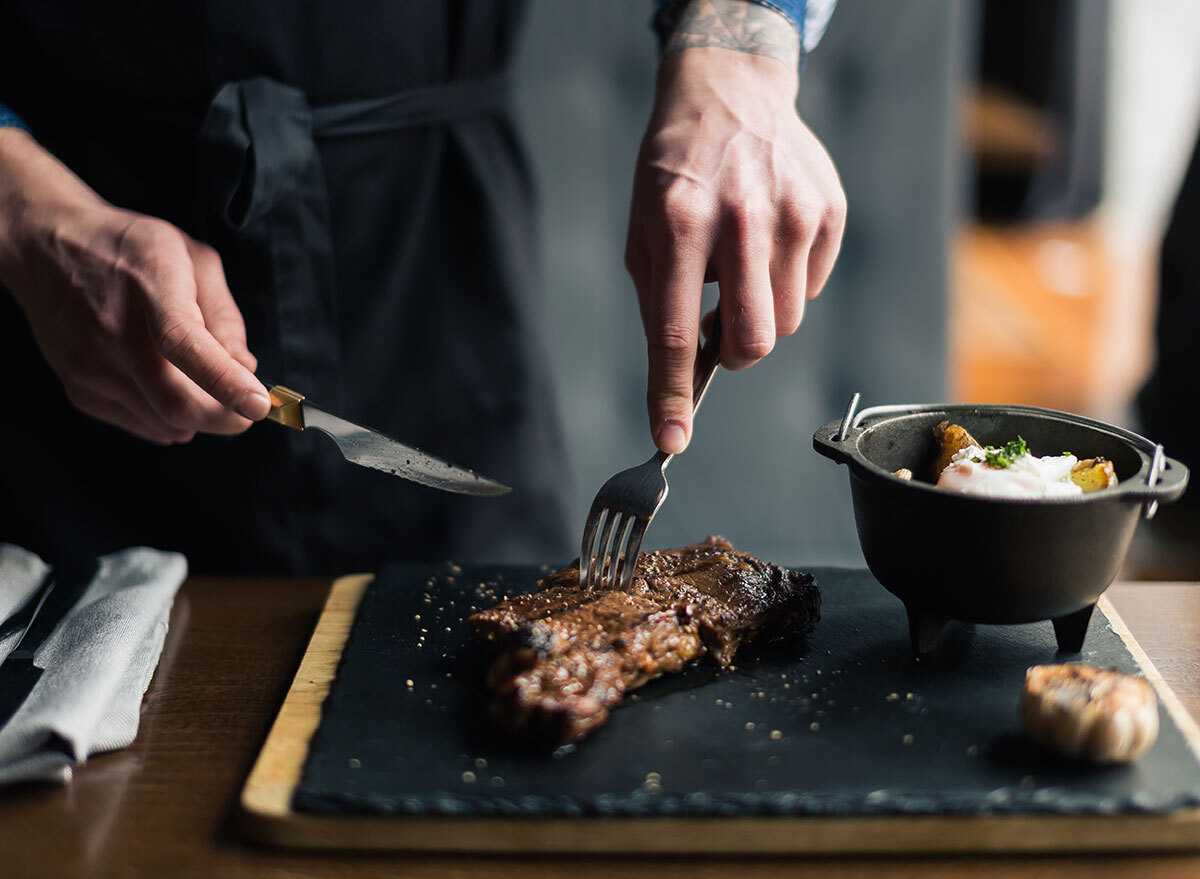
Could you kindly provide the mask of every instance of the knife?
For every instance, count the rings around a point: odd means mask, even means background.
[[[347,460],[358,465],[379,470],[440,490],[465,494],[496,496],[508,493],[511,489],[507,486],[402,443],[377,431],[348,422],[315,406],[300,393],[280,385],[271,385],[269,391],[272,407],[267,417],[288,427],[300,430],[315,429],[331,437]]]
[[[0,727],[4,726],[20,708],[42,675],[44,669],[34,664],[34,656],[74,607],[94,577],[99,563],[93,558],[64,564],[49,572],[38,590],[42,593],[39,602],[34,608],[28,625],[16,646],[0,665]]]

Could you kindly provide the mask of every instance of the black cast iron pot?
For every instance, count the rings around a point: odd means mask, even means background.
[[[938,405],[880,406],[856,412],[857,394],[842,419],[825,424],[813,436],[815,450],[848,467],[855,519],[862,550],[873,576],[905,604],[914,652],[932,651],[946,622],[1021,623],[1052,620],[1060,651],[1080,651],[1094,605],[1119,572],[1141,515],[1154,516],[1158,503],[1176,500],[1187,486],[1188,468],[1145,438],[1118,427],[1076,415],[1036,407],[985,405]],[[932,427],[946,419],[964,427],[983,444],[999,446],[1021,435],[1034,455],[1072,453],[1081,458],[1101,456],[1112,460],[1119,483],[1113,488],[1062,499],[999,499],[968,496],[934,487],[932,470],[937,448]],[[911,483],[891,474],[902,467],[914,471]]]

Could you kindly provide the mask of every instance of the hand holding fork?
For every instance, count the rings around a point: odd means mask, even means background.
[[[580,584],[586,588],[630,588],[643,538],[650,522],[665,501],[669,488],[664,471],[674,456],[660,450],[644,463],[618,473],[605,482],[594,499],[585,523],[579,564]],[[713,311],[710,331],[696,358],[693,381],[693,414],[697,411],[718,366],[721,329],[720,303]]]

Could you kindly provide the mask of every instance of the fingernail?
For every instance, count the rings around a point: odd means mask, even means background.
[[[270,400],[262,393],[255,391],[249,391],[242,398],[235,410],[242,416],[251,420],[258,420],[265,417],[271,408]]]
[[[658,447],[669,454],[678,454],[684,451],[687,445],[686,434],[682,426],[677,422],[672,421],[665,424],[659,432]]]

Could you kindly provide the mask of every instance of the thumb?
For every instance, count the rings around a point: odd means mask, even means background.
[[[161,355],[178,368],[199,387],[227,408],[251,420],[260,420],[268,414],[271,404],[265,389],[248,368],[232,356],[226,348],[206,327],[204,315],[197,300],[198,291],[194,274],[181,267],[155,287],[146,304],[147,327],[153,343]]]

